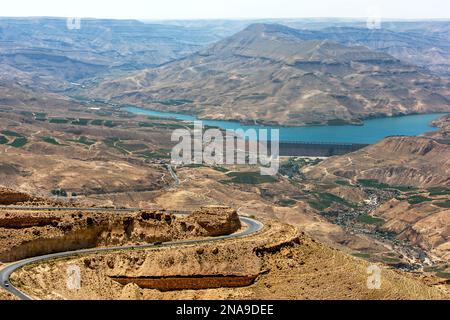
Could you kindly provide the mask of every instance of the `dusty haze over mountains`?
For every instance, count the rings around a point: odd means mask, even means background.
[[[406,22],[387,22],[383,29],[367,29],[361,22],[349,21],[338,22],[324,19],[298,21],[284,20],[249,25],[249,21],[171,22],[167,24],[148,24],[132,20],[83,20],[81,30],[68,30],[64,19],[52,18],[1,18],[0,29],[2,45],[0,49],[1,69],[0,83],[6,92],[8,86],[18,88],[17,96],[25,96],[27,91],[38,92],[42,96],[55,92],[67,96],[81,96],[162,110],[187,112],[211,119],[234,119],[246,122],[278,123],[284,125],[303,125],[337,123],[358,123],[365,118],[448,110],[449,25],[445,22],[416,23]],[[184,100],[185,104],[174,106],[162,106],[155,101]],[[14,100],[13,95],[7,95],[7,100]],[[281,21],[295,28],[282,26]]]
[[[171,163],[172,132],[194,128],[192,122],[128,112],[130,105],[155,110],[192,114],[202,118],[309,127],[292,130],[327,129],[332,135],[357,126],[338,126],[344,124],[362,125],[366,119],[450,111],[450,22],[446,20],[420,21],[382,21],[381,28],[368,28],[366,21],[349,19],[295,19],[156,21],[82,19],[80,29],[68,29],[64,18],[0,18],[0,244],[0,299],[14,299],[12,286],[38,299],[450,299],[450,116],[435,115],[434,131],[418,136],[389,136],[371,145],[358,145],[355,152],[332,156],[341,145],[331,145],[322,158],[295,147],[296,155],[281,157],[278,174],[263,177],[256,165]],[[94,250],[55,260],[45,259],[23,268],[17,266],[17,260],[81,249]],[[84,276],[80,290],[68,290],[65,277],[67,267],[77,265]],[[383,277],[379,290],[367,286],[369,268],[379,267]],[[422,116],[381,120],[398,124],[404,119],[430,117]],[[104,252],[105,247],[121,246],[119,251]],[[15,267],[10,278],[5,272]]]
[[[182,99],[191,102],[184,106],[171,107],[171,111],[179,110],[197,114],[202,118],[232,120],[253,121],[286,125],[325,124],[330,121],[342,120],[351,123],[370,117],[449,110],[448,81],[435,75],[429,71],[401,61],[388,54],[371,50],[362,46],[345,46],[327,38],[321,33],[295,30],[281,25],[265,24],[254,24],[240,32],[190,56],[155,69],[148,70],[102,83],[91,92],[92,96],[103,96],[115,101],[156,108],[151,102],[169,99]]]

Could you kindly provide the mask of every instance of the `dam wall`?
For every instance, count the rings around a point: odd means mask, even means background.
[[[333,156],[342,155],[356,151],[368,146],[368,144],[356,144],[348,143],[350,144],[332,143],[320,143],[298,142],[280,142],[279,149],[280,156],[300,156],[323,157],[328,157]]]

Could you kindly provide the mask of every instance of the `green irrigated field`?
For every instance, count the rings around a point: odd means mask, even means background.
[[[316,199],[308,201],[309,205],[313,208],[319,211],[325,210],[326,209],[332,205],[333,203],[337,203],[348,207],[355,207],[355,204],[352,203],[340,197],[330,193],[324,192],[318,192],[314,194]]]
[[[49,118],[49,123],[60,124],[65,124],[69,123],[69,119],[63,118],[51,118],[50,120]]]
[[[412,205],[421,203],[426,202],[432,201],[432,199],[424,196],[419,195],[415,195],[408,198],[408,203]]]
[[[16,137],[13,142],[9,144],[11,146],[16,148],[20,148],[24,146],[28,143],[28,139],[25,137]]]
[[[148,148],[148,146],[144,144],[140,143],[133,144],[131,143],[126,143],[118,142],[117,144],[116,142],[116,147],[118,147],[130,152],[142,151]]]
[[[358,221],[359,221],[365,224],[379,224],[384,222],[384,220],[380,218],[374,217],[367,214],[363,214],[358,217]]]
[[[152,159],[170,159],[170,149],[169,151],[162,149],[158,150],[152,151],[151,150],[141,151],[136,153],[136,154],[145,158]]]
[[[5,136],[1,135],[0,136],[0,145],[3,144],[7,144],[9,141]]]
[[[219,182],[226,184],[234,183],[237,184],[253,184],[270,183],[278,181],[276,177],[270,176],[265,176],[260,174],[262,173],[258,172],[230,172],[226,174],[226,175],[232,179],[230,180],[222,180]]]
[[[42,141],[43,141],[50,144],[57,145],[61,145],[55,138],[48,136],[44,136],[46,137],[42,137]]]
[[[0,131],[0,133],[6,136],[13,137],[23,137],[23,135],[19,133],[13,131],[7,130],[4,130]]]

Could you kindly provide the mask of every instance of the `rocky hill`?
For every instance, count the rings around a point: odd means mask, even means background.
[[[286,24],[300,30],[298,36],[306,40],[316,39],[317,40],[332,40],[346,46],[364,46],[373,50],[386,53],[404,62],[418,66],[425,67],[434,72],[443,76],[449,76],[450,72],[450,47],[448,44],[450,39],[449,22],[441,21],[440,23],[426,22],[408,25],[397,22],[383,23],[380,29],[371,29],[366,27],[364,23],[360,24],[356,23],[324,23],[314,26],[293,22]]]
[[[258,234],[240,239],[208,244],[170,247],[153,250],[138,250],[79,256],[67,259],[54,260],[44,264],[35,264],[12,275],[11,281],[22,290],[35,297],[42,299],[136,299],[140,300],[191,299],[249,300],[270,299],[302,300],[317,299],[349,299],[354,300],[381,299],[448,299],[448,286],[432,278],[427,279],[379,266],[382,276],[381,288],[377,290],[369,289],[367,285],[367,278],[369,262],[350,256],[322,244],[303,234],[298,234],[296,228],[273,221],[264,220],[266,228]],[[68,265],[79,265],[83,275],[83,284],[79,290],[69,290],[66,286],[64,273]],[[233,285],[228,281],[233,278]]]
[[[208,48],[186,58],[151,70],[146,70],[124,77],[103,82],[89,93],[93,96],[105,97],[118,102],[137,104],[156,109],[195,113],[204,118],[219,119],[232,119],[289,125],[321,124],[331,121],[358,122],[360,118],[449,110],[448,87],[447,82],[421,68],[406,64],[387,54],[374,51],[362,46],[346,46],[327,39],[315,39],[314,32],[304,32],[280,25],[254,24],[231,37],[225,39]],[[181,101],[173,104],[166,101]]]
[[[118,215],[116,212],[88,212],[77,210],[61,212],[40,210],[36,211],[29,210],[25,211],[9,209],[0,209],[0,230],[1,236],[0,262],[16,261],[25,258],[51,253],[68,251],[77,249],[107,246],[122,246],[130,244],[149,244],[159,240],[164,242],[176,240],[218,236],[232,234],[241,228],[240,220],[235,211],[228,208],[202,208],[191,215],[185,216],[175,216],[162,211],[142,211]],[[208,225],[204,226],[207,219]]]
[[[426,188],[427,187],[450,186],[450,146],[425,137],[391,137],[361,150],[345,156],[328,158],[319,165],[308,170],[308,175],[325,180],[330,179],[347,178],[355,181],[359,179],[372,179],[385,184],[397,186],[402,185]]]
[[[36,81],[33,74],[29,72],[24,72],[15,67],[0,63],[0,106],[12,108],[21,107],[29,108],[34,107],[39,107],[49,109],[57,107],[66,107],[75,105],[76,103],[72,102],[67,97],[57,93],[52,93],[47,90],[47,86],[52,85],[53,81],[52,79],[48,79],[41,81]]]
[[[398,240],[408,241],[415,247],[421,248],[430,254],[431,259],[437,257],[445,262],[449,261],[448,249],[450,244],[450,217],[449,213],[450,195],[450,145],[431,139],[423,137],[391,137],[359,151],[343,156],[330,158],[315,167],[308,168],[303,171],[306,177],[328,183],[341,182],[352,188],[358,188],[375,197],[378,204],[366,211],[372,223],[377,224],[377,229]]]
[[[19,202],[26,202],[32,200],[33,198],[29,195],[25,193],[18,192],[7,188],[0,187],[0,205],[6,205],[15,204]]]
[[[432,122],[432,124],[440,129],[437,131],[430,132],[425,134],[426,136],[444,141],[450,141],[450,114],[435,120],[435,121]]]

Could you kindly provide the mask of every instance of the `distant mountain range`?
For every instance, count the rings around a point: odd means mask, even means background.
[[[336,123],[355,123],[364,118],[436,111],[449,111],[450,105],[448,81],[435,75],[425,68],[405,63],[386,53],[375,51],[363,46],[348,46],[341,43],[352,43],[367,37],[353,30],[344,29],[345,38],[323,32],[299,30],[276,24],[253,24],[238,33],[187,57],[161,66],[105,81],[89,91],[90,95],[109,99],[121,103],[136,104],[154,109],[189,112],[210,119],[232,119],[247,122],[258,122],[270,124],[295,125]],[[163,101],[182,101],[172,105]]]
[[[446,76],[450,75],[450,32],[433,32],[412,30],[400,31],[395,32],[388,29],[377,29],[346,27],[331,27],[315,31],[302,31],[305,39],[323,39],[332,40],[344,45],[351,46],[360,45],[365,46],[371,49],[389,54],[404,62],[428,68],[435,73]]]
[[[367,21],[362,19],[312,18],[304,19],[276,19],[244,20],[164,21],[159,23],[192,28],[207,28],[211,33],[223,38],[234,34],[244,29],[253,23],[280,24],[304,31],[305,35],[318,39],[330,39],[345,45],[363,45],[372,49],[388,53],[403,61],[426,67],[439,74],[449,76],[450,72],[450,21],[444,20],[414,20],[410,21],[380,20],[380,28],[367,28]]]
[[[57,104],[65,96],[78,95],[113,100],[120,103],[136,104],[154,109],[187,112],[207,118],[224,119],[293,125],[359,122],[362,118],[418,112],[445,111],[449,110],[450,41],[450,21],[382,21],[382,29],[367,29],[364,22],[346,19],[310,19],[260,20],[267,23],[253,23],[247,20],[171,21],[146,23],[134,20],[112,20],[82,19],[80,30],[69,30],[64,18],[0,18],[0,103],[4,105],[27,104]]]
[[[7,65],[12,76],[25,79],[28,86],[35,88],[45,88],[51,91],[61,91],[73,87],[73,82],[81,82],[89,79],[156,66],[192,53],[220,39],[206,30],[155,24],[147,24],[134,20],[108,20],[86,19],[81,20],[81,29],[70,30],[67,26],[67,20],[62,18],[0,18],[0,64],[4,69]]]

